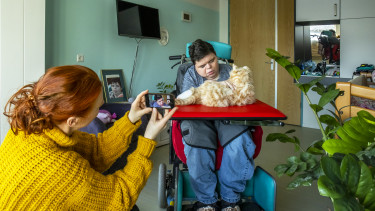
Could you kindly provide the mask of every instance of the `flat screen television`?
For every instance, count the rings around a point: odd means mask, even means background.
[[[122,36],[126,36],[130,37],[139,38],[160,39],[160,31],[159,16],[158,9],[145,6],[120,0],[116,0],[117,17],[118,29],[118,35]]]

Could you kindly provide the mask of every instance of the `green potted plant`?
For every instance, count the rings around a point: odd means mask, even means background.
[[[340,90],[336,89],[334,84],[326,87],[319,83],[325,76],[319,77],[307,83],[298,82],[302,73],[301,69],[278,52],[268,48],[266,55],[274,60],[285,69],[286,69],[296,82],[296,86],[300,88],[313,112],[322,134],[322,138],[311,143],[307,149],[303,149],[300,145],[299,137],[289,136],[295,131],[291,130],[284,133],[271,133],[266,137],[266,141],[272,142],[277,141],[284,143],[294,143],[296,151],[300,151],[300,156],[290,156],[285,164],[280,164],[275,167],[278,176],[287,175],[295,178],[286,188],[293,189],[302,186],[311,186],[312,182],[317,180],[319,192],[322,196],[330,197],[335,210],[375,210],[375,144],[374,140],[375,136],[375,117],[365,111],[358,112],[358,116],[352,118],[348,121],[341,121],[340,109],[335,106],[335,99],[341,94]],[[310,89],[316,92],[321,96],[318,104],[313,104],[307,94]],[[329,111],[331,115],[324,114],[319,116],[319,113],[327,103],[331,103],[336,111]]]
[[[174,85],[170,84],[166,84],[165,82],[159,82],[156,86],[159,92],[162,93],[169,93],[174,90]]]

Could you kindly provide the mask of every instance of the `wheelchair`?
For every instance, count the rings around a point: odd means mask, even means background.
[[[255,159],[261,150],[263,130],[261,126],[274,125],[284,125],[278,120],[285,120],[286,116],[276,109],[258,100],[254,104],[229,108],[217,108],[213,109],[202,105],[194,105],[180,106],[172,118],[172,123],[169,130],[170,139],[169,150],[169,164],[173,165],[172,170],[166,170],[166,164],[162,163],[159,167],[158,190],[158,199],[159,207],[169,210],[179,211],[187,209],[196,201],[196,197],[190,183],[183,143],[180,125],[180,121],[186,119],[194,119],[221,120],[225,124],[248,125],[256,148],[253,158]],[[244,192],[241,194],[242,210],[251,210],[255,207],[259,210],[270,211],[274,211],[276,207],[276,183],[274,178],[260,166],[256,166],[252,179],[248,180]],[[186,54],[175,56],[170,56],[169,60],[181,60],[172,66],[172,68],[179,64],[176,82],[176,89],[174,93],[177,97],[185,74],[188,68],[193,65],[189,60],[188,48],[192,43],[186,44]],[[222,62],[229,63],[234,63],[231,59],[231,46],[227,44],[213,41],[208,41],[214,48],[218,57]],[[216,171],[220,168],[223,147],[219,143],[216,152]],[[218,184],[216,190],[220,188]]]

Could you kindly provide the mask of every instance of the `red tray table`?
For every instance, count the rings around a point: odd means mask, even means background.
[[[283,123],[279,121],[288,119],[283,113],[271,106],[257,99],[253,104],[241,106],[217,107],[210,107],[202,105],[193,105],[177,106],[178,110],[174,114],[171,119],[174,120],[196,120],[200,119],[209,120],[224,120],[225,123],[230,124],[253,125],[283,125]]]

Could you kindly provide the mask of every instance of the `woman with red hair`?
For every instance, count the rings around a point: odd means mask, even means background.
[[[88,125],[96,116],[103,101],[102,85],[96,73],[87,67],[75,65],[55,67],[51,68],[36,82],[23,87],[11,97],[5,107],[4,115],[7,116],[11,127],[0,148],[0,210],[30,210],[130,210],[134,205],[152,170],[152,163],[149,158],[156,144],[153,140],[176,110],[167,111],[163,118],[156,109],[146,108],[144,96],[148,91],[143,92],[137,96],[129,111],[110,128],[97,136],[77,130]],[[144,136],[139,136],[136,150],[127,158],[128,162],[124,169],[118,171],[111,175],[102,175],[128,147],[133,133],[142,124],[140,119],[144,114],[152,112],[151,118],[146,128]]]

